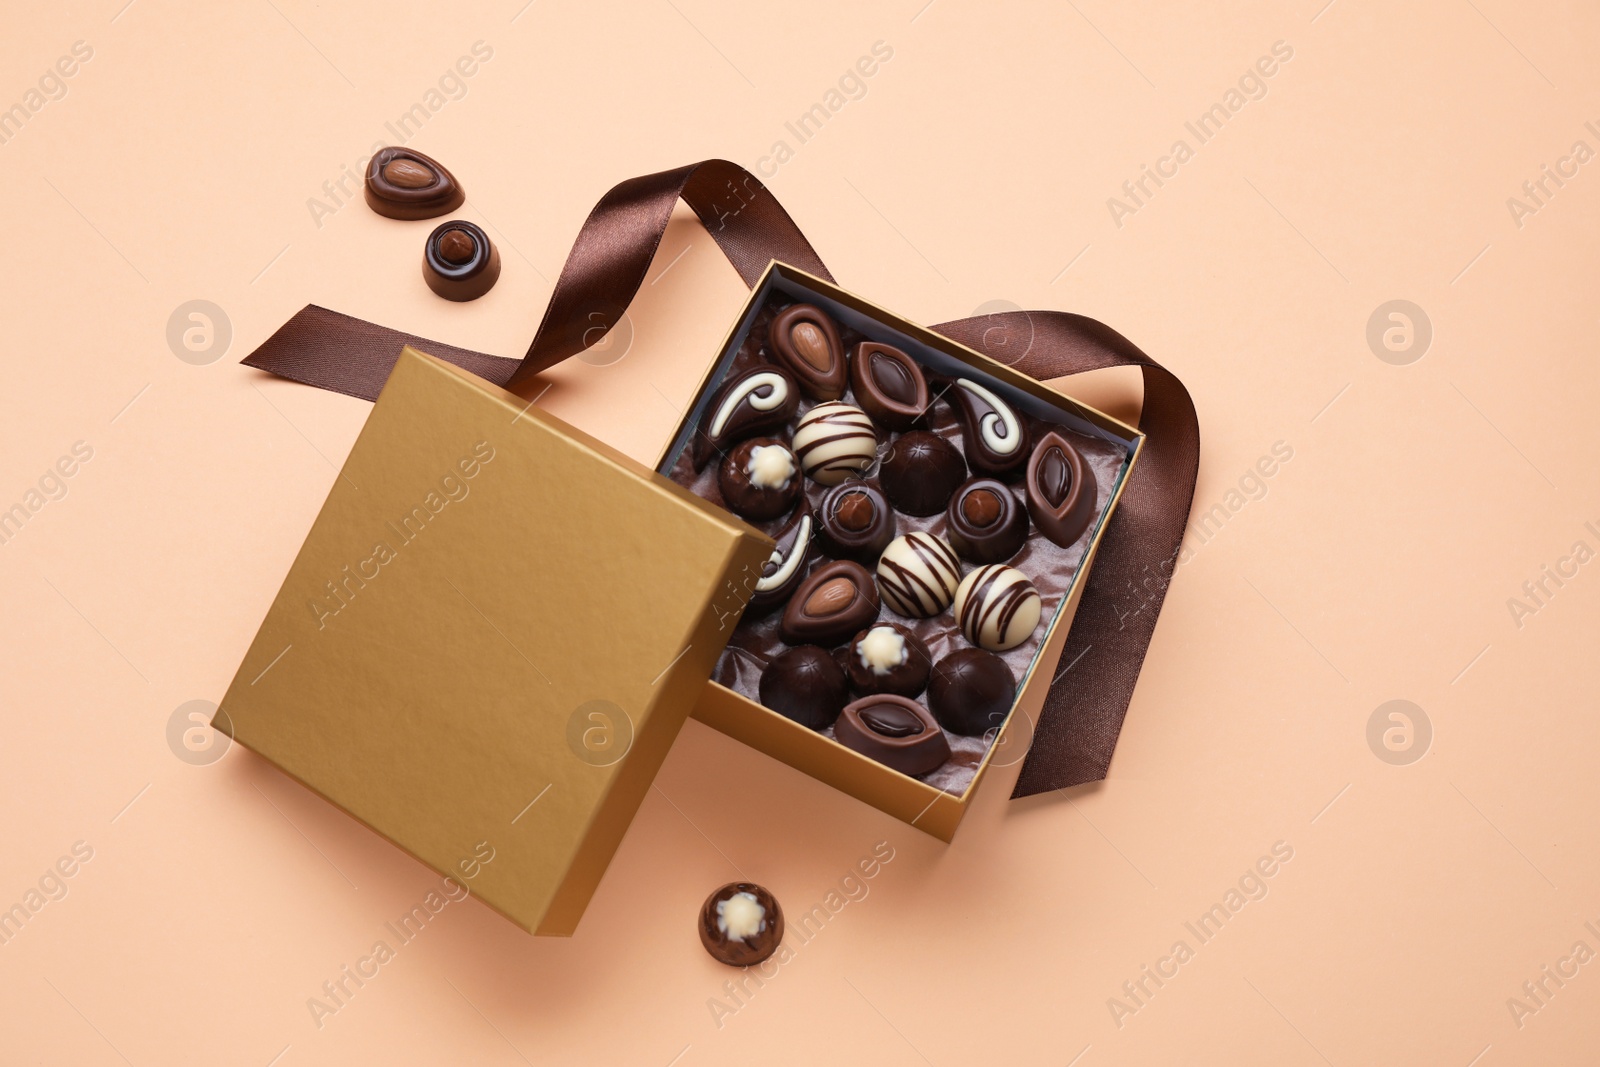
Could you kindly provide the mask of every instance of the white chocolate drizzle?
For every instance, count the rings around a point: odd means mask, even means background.
[[[771,372],[753,374],[727,396],[715,414],[709,428],[709,434],[714,439],[718,438],[734,412],[747,398],[751,407],[759,411],[767,411],[778,407],[786,401],[789,388],[781,375]],[[769,390],[764,394],[759,392],[763,387]]]
[[[769,558],[769,562],[778,568],[771,574],[757,580],[756,592],[767,592],[781,587],[789,580],[805,559],[812,532],[812,517],[808,514],[799,518],[799,525],[788,558],[784,557],[781,549],[775,549]]]
[[[1016,414],[1010,406],[988,389],[970,380],[961,379],[956,384],[979,398],[992,409],[980,417],[978,429],[986,446],[998,455],[1007,455],[1015,452],[1023,443],[1023,436]]]

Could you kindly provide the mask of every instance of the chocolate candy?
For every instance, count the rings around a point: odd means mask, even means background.
[[[783,527],[774,536],[776,547],[763,567],[747,610],[758,614],[785,602],[804,579],[809,561],[816,553],[816,523],[813,515],[802,494],[800,504]]]
[[[846,676],[831,653],[817,645],[802,645],[787,650],[770,662],[760,677],[759,692],[761,703],[768,708],[810,729],[821,731],[834,723],[848,699]]]
[[[856,692],[864,694],[888,693],[914,698],[927,686],[931,667],[931,660],[926,645],[911,631],[897,624],[880,622],[856,635],[848,646],[847,667],[848,680]]]
[[[831,488],[823,496],[819,507],[820,519],[819,538],[823,547],[835,557],[855,558],[863,561],[875,559],[896,535],[896,522],[893,511],[883,493],[875,484],[859,480],[849,480]]]
[[[699,913],[699,935],[704,948],[717,961],[736,967],[749,967],[768,959],[780,946],[784,933],[784,918],[778,903],[768,890],[754,883],[736,882],[721,886],[707,898]]]
[[[835,724],[835,737],[841,744],[907,775],[920,776],[935,770],[950,758],[951,752],[947,739],[928,711],[911,699],[890,694],[877,694],[864,697],[846,706]]]
[[[1010,667],[996,654],[977,648],[963,648],[943,658],[934,668],[927,696],[929,708],[937,720],[947,731],[968,736],[980,736],[1001,726],[1011,709],[1016,693],[1016,682]]]
[[[718,471],[718,482],[725,504],[737,514],[755,521],[772,519],[787,512],[802,493],[803,487],[796,457],[785,444],[771,437],[746,440],[726,456]]]
[[[837,400],[845,394],[847,372],[844,352],[836,324],[821,309],[809,304],[795,304],[783,310],[771,322],[768,335],[769,346],[779,361],[795,378],[803,394],[815,400]]]
[[[994,478],[980,477],[969,480],[956,490],[946,511],[947,525],[946,537],[960,556],[975,563],[999,563],[1011,558],[1021,549],[1027,538],[1029,526],[1027,515],[1021,504],[1005,484]]]
[[[897,438],[883,458],[879,472],[879,481],[890,502],[901,511],[914,516],[930,516],[945,508],[955,490],[967,476],[966,467],[959,452],[944,438],[928,431],[912,431]]]
[[[498,251],[481,228],[471,222],[455,220],[440,225],[429,236],[425,245],[423,273],[426,282],[435,294],[453,301],[470,301],[483,295],[491,289],[500,275],[501,263]]]
[[[920,366],[907,353],[888,345],[869,341],[857,344],[850,361],[852,390],[857,403],[876,421],[897,431],[909,430],[920,421],[930,404],[929,388]]]
[[[966,458],[975,472],[998,476],[1019,470],[1028,460],[1028,430],[1016,410],[989,388],[969,379],[958,379],[947,383],[942,396],[951,403],[963,423]]]
[[[693,456],[696,469],[702,469],[714,454],[724,452],[740,439],[776,430],[786,425],[797,409],[800,397],[793,379],[782,369],[770,366],[758,366],[727,379],[712,397],[693,442]]]
[[[951,604],[961,579],[960,563],[954,551],[945,541],[930,533],[916,531],[896,538],[881,554],[876,569],[878,586],[884,600],[892,610],[906,617],[927,618],[937,615]]]
[[[449,171],[428,156],[407,148],[389,147],[380,150],[370,158],[367,169],[364,194],[368,206],[378,214],[398,220],[418,220],[432,218],[455,211],[464,203],[464,192]]]
[[[793,438],[793,446],[808,476],[824,486],[835,485],[869,467],[876,457],[877,437],[870,418],[859,408],[843,402],[829,401],[817,405],[801,416]]]
[[[878,589],[865,567],[850,561],[835,561],[818,567],[807,577],[788,602],[780,619],[779,634],[790,645],[811,644],[830,646],[841,643],[876,619],[880,609]]]
[[[985,565],[969,573],[957,590],[954,603],[954,612],[958,625],[969,642],[982,648],[997,652],[1016,647],[1032,634],[1041,617],[1041,600],[1031,581],[1017,569],[1003,565]]]
[[[1040,441],[1029,460],[1025,483],[1029,512],[1036,527],[1053,542],[1064,547],[1069,546],[1083,534],[1097,513],[1098,493],[1096,484],[1080,453],[1061,433],[1052,431]]]

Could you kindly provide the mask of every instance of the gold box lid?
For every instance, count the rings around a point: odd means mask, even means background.
[[[538,934],[570,935],[731,632],[773,544],[757,531],[636,462],[482,379],[408,347],[393,371],[215,716],[217,727],[434,869],[457,880],[519,926]]]

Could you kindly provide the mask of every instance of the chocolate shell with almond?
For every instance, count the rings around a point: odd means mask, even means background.
[[[949,402],[962,422],[965,456],[974,473],[1002,476],[1020,471],[1029,459],[1029,432],[1021,414],[990,387],[968,378],[940,381],[941,398]]]
[[[448,170],[430,157],[408,148],[388,147],[380,150],[369,159],[364,188],[365,201],[375,213],[398,220],[418,220],[431,218],[453,212],[464,203],[464,191]]]
[[[704,412],[701,423],[692,441],[692,452],[696,470],[702,469],[714,456],[725,453],[736,443],[749,437],[778,430],[785,426],[798,409],[800,395],[793,378],[783,369],[769,365],[760,365],[730,377],[718,388]]]
[[[849,561],[835,561],[816,568],[792,595],[780,619],[779,632],[781,639],[790,645],[813,644],[829,647],[839,644],[877,619],[880,608],[879,592],[872,576],[862,565]]]
[[[819,507],[819,538],[823,547],[835,557],[856,559],[863,562],[874,561],[896,535],[897,527],[894,511],[880,488],[871,482],[853,479],[832,487],[823,495]]]
[[[891,694],[878,694],[861,698],[846,706],[834,726],[835,739],[847,747],[902,773],[915,777],[927,774],[943,765],[952,756],[948,740],[929,712],[914,700]]]
[[[981,564],[1004,562],[1016,554],[1026,542],[1029,529],[1028,516],[1022,504],[1004,483],[995,478],[982,477],[969,480],[957,489],[946,511],[947,524],[946,539],[959,555],[972,562]]]
[[[1083,534],[1098,512],[1098,489],[1089,469],[1079,452],[1063,434],[1052,431],[1037,444],[1028,463],[1025,484],[1029,511],[1035,527],[1054,543],[1063,547],[1069,546]]]
[[[812,304],[794,304],[776,315],[769,326],[768,347],[779,363],[793,375],[805,395],[816,400],[835,400],[841,398],[846,391],[847,371],[846,360],[837,326],[827,314]]]
[[[787,601],[806,576],[810,562],[818,554],[816,519],[802,494],[799,504],[782,527],[773,535],[776,547],[763,567],[747,609],[749,615],[765,612]]]
[[[930,392],[922,369],[908,354],[894,347],[876,342],[866,341],[857,344],[850,360],[851,385],[856,403],[877,422],[898,431],[910,430],[919,424],[930,404]]]

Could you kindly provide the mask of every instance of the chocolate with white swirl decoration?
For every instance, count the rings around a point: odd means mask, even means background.
[[[1025,425],[1016,410],[989,388],[969,379],[959,379],[950,384],[944,393],[963,421],[966,458],[972,470],[993,476],[1000,476],[1018,470],[1029,458],[1029,436]]]
[[[748,437],[782,428],[797,410],[800,397],[793,378],[780,367],[759,366],[726,380],[713,397],[693,442],[693,458],[697,470],[704,467],[714,454],[724,452],[733,444]]]
[[[1042,606],[1038,592],[1030,580],[1016,568],[1004,565],[985,565],[974,570],[963,579],[955,595],[954,614],[964,637],[973,645],[995,652],[1004,651],[1018,646],[1031,635],[1039,623]]]
[[[877,439],[871,419],[858,407],[838,400],[818,404],[801,416],[792,440],[793,449],[807,475],[822,485],[835,485],[867,468],[876,457]]]
[[[954,551],[944,540],[930,533],[915,531],[893,540],[880,556],[876,571],[878,585],[883,601],[894,611],[903,616],[914,618],[931,618],[950,606],[961,578],[960,563]]]

